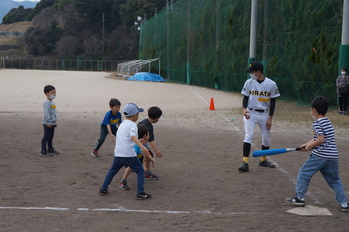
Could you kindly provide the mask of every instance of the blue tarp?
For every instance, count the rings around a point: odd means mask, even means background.
[[[164,79],[159,75],[153,73],[143,72],[137,72],[133,77],[129,78],[127,78],[127,80],[138,81],[143,81],[160,82],[165,82],[165,79]]]

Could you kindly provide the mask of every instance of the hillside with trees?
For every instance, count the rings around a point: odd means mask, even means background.
[[[0,17],[0,23],[4,23],[2,21],[4,16],[9,13],[10,9],[15,10],[19,7],[24,8],[34,8],[37,2],[33,2],[29,1],[19,2],[11,0],[1,0]]]
[[[34,9],[29,9],[20,8],[11,10],[9,14],[4,17],[4,23],[12,23],[16,21],[20,21],[31,20],[33,26],[26,31],[25,40],[27,56],[70,59],[74,58],[89,59],[127,60],[136,58],[138,54],[139,32],[135,26],[134,22],[138,16],[150,18],[154,15],[156,10],[159,11],[166,5],[166,1],[162,0],[106,0],[102,1],[96,0],[41,0]]]

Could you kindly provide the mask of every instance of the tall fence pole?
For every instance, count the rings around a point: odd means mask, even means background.
[[[216,52],[217,52],[219,44],[220,38],[219,34],[220,26],[219,28],[220,24],[220,13],[219,15],[220,7],[220,0],[216,0]]]
[[[167,32],[166,37],[167,37],[166,41],[167,59],[166,58],[167,62],[167,70],[166,72],[167,80],[170,80],[170,67],[169,69],[170,62],[169,45],[169,3],[168,1],[170,0],[167,0],[166,3],[166,20],[167,18],[166,22],[167,26],[166,34]]]
[[[248,63],[249,65],[252,61],[256,60],[256,49],[257,31],[257,14],[258,4],[258,0],[251,0],[251,18],[250,37],[250,47],[249,54]]]
[[[267,75],[267,67],[269,54],[269,0],[265,0],[264,3],[264,20],[263,39],[263,56],[262,63],[264,67],[264,74]]]
[[[342,31],[341,44],[339,50],[339,59],[338,70],[338,74],[340,74],[340,70],[343,68],[349,68],[349,27],[349,0],[343,0],[343,12],[342,27]]]
[[[190,72],[190,36],[191,30],[190,13],[190,2],[191,1],[187,0],[187,71],[186,69],[187,77],[187,84],[189,84],[191,83]]]

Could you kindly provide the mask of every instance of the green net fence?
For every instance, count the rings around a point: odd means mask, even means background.
[[[144,59],[161,58],[161,75],[172,82],[185,83],[228,91],[236,91],[240,92],[247,76],[244,71],[248,66],[251,8],[251,0],[180,0],[167,7],[150,19],[142,22],[140,33],[140,47],[139,58]],[[258,6],[257,47],[257,60],[266,62],[265,75],[277,82],[282,98],[305,103],[309,103],[316,95],[322,95],[328,97],[332,104],[336,104],[335,82],[339,70],[338,63],[341,38],[343,0],[311,0],[307,1],[291,0],[260,0]]]

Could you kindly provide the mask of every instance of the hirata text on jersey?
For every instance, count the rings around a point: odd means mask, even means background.
[[[260,91],[252,90],[248,92],[250,93],[248,94],[252,95],[261,96],[270,97],[270,92],[264,91]]]

